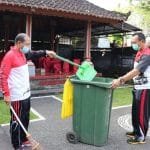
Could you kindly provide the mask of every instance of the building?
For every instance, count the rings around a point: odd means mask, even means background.
[[[79,62],[85,59],[92,59],[91,44],[91,40],[92,36],[106,35],[112,33],[123,33],[140,30],[139,29],[125,23],[128,17],[128,14],[124,14],[118,13],[111,11],[106,10],[95,5],[85,0],[21,0],[0,0],[0,53],[1,51],[0,58],[1,60],[5,53],[14,42],[14,38],[18,33],[22,32],[26,32],[32,39],[32,50],[37,50],[52,49],[56,51],[60,55],[73,60]],[[39,88],[40,90],[42,85],[52,85],[63,84],[64,80],[66,74],[71,74],[72,70],[76,71],[76,68],[72,68],[67,64],[60,62],[56,60],[52,60],[58,70],[58,72],[48,74],[43,76],[37,75],[31,78],[33,90],[36,84],[40,85]],[[60,37],[70,37],[68,38],[77,37],[82,37],[85,39],[85,43],[83,46],[82,51],[75,51],[71,45],[67,45],[59,44]],[[39,62],[35,61],[36,67],[43,67],[43,62],[38,60]],[[96,52],[93,54],[96,55]]]

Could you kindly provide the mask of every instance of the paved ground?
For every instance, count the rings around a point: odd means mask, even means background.
[[[71,119],[68,119],[64,121],[60,119],[60,113],[61,103],[51,98],[42,98],[44,99],[40,99],[34,100],[32,102],[32,107],[35,109],[42,115],[46,118],[46,121],[35,122],[30,124],[30,131],[35,139],[36,139],[42,144],[43,148],[43,150],[148,150],[150,146],[150,137],[147,138],[147,143],[143,145],[128,145],[126,142],[127,139],[125,135],[126,130],[118,125],[118,118],[127,114],[130,114],[130,108],[124,108],[120,109],[112,110],[111,121],[109,137],[109,140],[107,145],[102,147],[97,147],[84,144],[80,143],[75,145],[68,143],[68,142],[65,138],[65,134],[69,131],[71,131],[72,125]],[[7,127],[0,127],[0,150],[12,150],[10,143],[9,132],[9,128]]]

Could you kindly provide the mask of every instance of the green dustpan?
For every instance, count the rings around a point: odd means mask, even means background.
[[[84,80],[89,81],[93,80],[97,73],[93,66],[90,62],[86,61],[84,61],[79,68],[76,73],[76,75],[80,80]]]
[[[55,57],[61,60],[69,63],[70,64],[78,67],[78,69],[76,73],[76,75],[80,80],[91,81],[93,80],[97,73],[95,69],[94,70],[94,66],[90,63],[92,62],[85,61],[80,65],[69,60],[64,58],[57,55],[55,55]]]

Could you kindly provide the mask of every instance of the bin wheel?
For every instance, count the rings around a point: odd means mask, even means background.
[[[73,132],[68,132],[66,135],[66,137],[69,142],[69,143],[76,144],[79,142],[79,139],[77,135]]]

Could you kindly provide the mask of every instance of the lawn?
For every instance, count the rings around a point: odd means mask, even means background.
[[[10,117],[10,113],[9,108],[5,103],[4,101],[0,100],[0,124],[2,124],[9,123]],[[37,116],[32,112],[30,112],[30,120],[36,119],[39,117]]]
[[[115,89],[113,95],[113,107],[128,105],[130,105],[132,101],[132,88],[117,88],[119,89]],[[9,110],[8,106],[2,101],[0,101],[0,124],[8,123],[10,119]],[[31,112],[30,113],[30,117],[31,121],[33,119],[39,118],[36,115]],[[56,96],[62,99],[62,94],[58,95]]]
[[[118,88],[114,90],[113,97],[113,107],[123,106],[126,105],[130,105],[132,102],[132,88]],[[56,96],[62,99],[62,94],[60,94],[58,95]]]
[[[132,88],[117,88],[119,89],[115,89],[113,95],[113,107],[122,106],[126,105],[130,105],[132,102]]]

